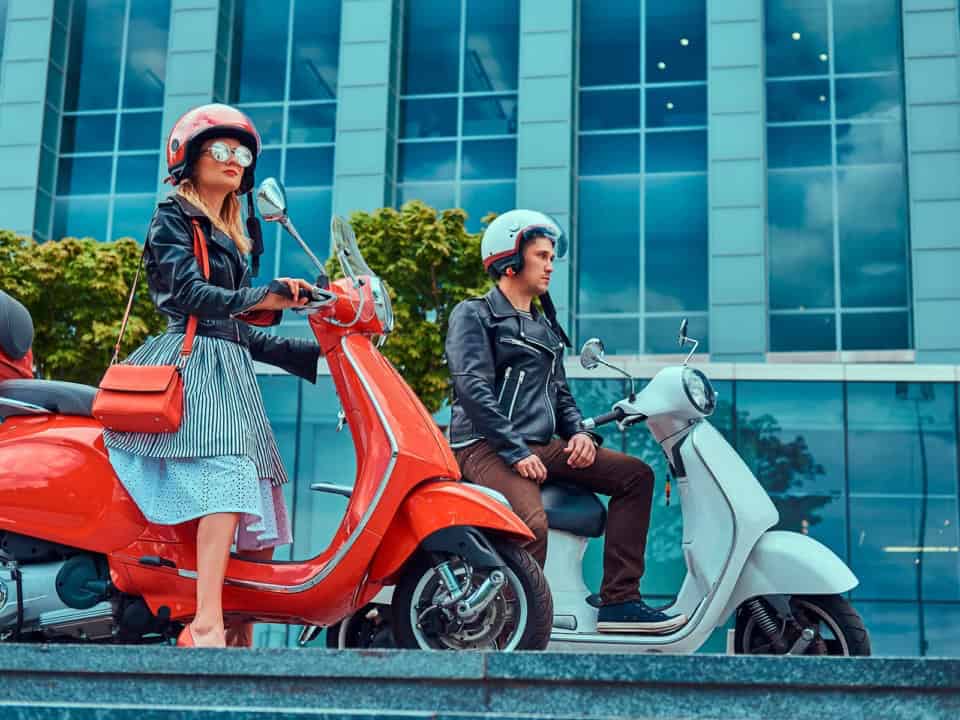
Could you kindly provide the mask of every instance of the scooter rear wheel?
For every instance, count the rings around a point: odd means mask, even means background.
[[[530,553],[511,542],[493,543],[506,564],[504,571],[507,581],[495,598],[474,621],[462,624],[453,614],[438,607],[438,601],[447,593],[434,567],[434,560],[425,553],[419,553],[411,560],[394,592],[392,619],[396,647],[413,649],[452,650],[477,649],[503,651],[544,649],[549,641],[553,617],[552,597],[542,570]],[[458,578],[464,578],[468,569],[458,556],[450,555],[451,564]],[[471,578],[472,587],[477,588],[486,578],[489,571],[473,570]]]

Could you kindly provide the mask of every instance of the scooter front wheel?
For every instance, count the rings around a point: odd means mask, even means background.
[[[775,609],[775,605],[762,598],[753,598],[738,609],[734,642],[736,654],[791,654],[845,656],[869,656],[871,652],[869,635],[860,616],[845,597],[837,595],[795,595],[788,599],[792,619],[787,620]]]
[[[449,602],[450,595],[436,568],[436,558],[420,551],[409,563],[394,593],[392,614],[393,632],[397,647],[415,649],[442,650],[468,650],[472,649],[504,651],[545,649],[549,641],[553,615],[552,597],[543,571],[530,553],[510,542],[501,542],[493,545],[506,563],[502,570],[505,581],[489,603],[474,617],[463,617]],[[481,587],[494,571],[471,568],[460,556],[448,555],[450,569],[467,594]]]

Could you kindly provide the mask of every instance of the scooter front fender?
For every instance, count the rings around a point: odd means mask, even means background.
[[[858,580],[846,564],[827,547],[810,537],[799,533],[783,531],[768,531],[762,535],[750,553],[721,618],[721,622],[725,622],[741,603],[753,597],[768,595],[831,595],[846,592],[858,585]]]
[[[447,527],[468,526],[496,532],[523,542],[534,539],[533,533],[511,509],[468,484],[448,481],[438,481],[418,486],[403,502],[383,538],[371,564],[368,578],[370,582],[385,585],[394,584],[398,572],[423,541],[433,533]]]

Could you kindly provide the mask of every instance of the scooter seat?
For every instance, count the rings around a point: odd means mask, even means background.
[[[546,513],[549,528],[568,532],[583,537],[600,537],[604,533],[606,518],[606,509],[594,493],[575,484],[548,479],[541,489],[541,496]]]
[[[5,399],[40,407],[54,413],[92,417],[92,405],[98,388],[76,383],[33,379],[13,379],[0,382],[0,415],[7,416],[26,413],[28,411],[18,411],[14,406],[2,404]]]

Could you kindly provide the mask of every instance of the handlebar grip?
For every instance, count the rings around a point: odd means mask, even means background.
[[[589,430],[595,427],[623,419],[626,415],[621,408],[617,407],[611,411],[583,421],[582,425],[584,429]]]
[[[279,280],[272,280],[268,287],[268,291],[281,296],[287,299],[293,299],[292,292],[287,284]],[[322,299],[322,295],[317,288],[312,288],[309,292],[301,288],[299,298],[306,298],[310,303]]]

